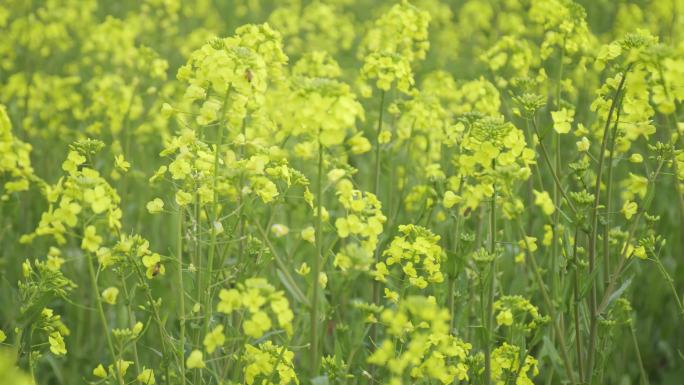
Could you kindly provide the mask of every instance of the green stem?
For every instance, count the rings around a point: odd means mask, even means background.
[[[660,173],[665,162],[665,160],[661,160],[656,170],[652,175],[648,182],[649,186],[649,190],[643,202],[641,211],[637,215],[629,231],[622,250],[619,256],[619,262],[614,272],[611,276],[611,280],[604,293],[602,300],[598,306],[597,311],[597,316],[602,314],[608,304],[609,299],[613,293],[626,261],[628,260],[627,247],[631,242],[641,219],[650,206],[653,199],[655,190],[654,183]]]
[[[381,159],[381,150],[379,140],[380,135],[382,131],[384,110],[385,95],[385,91],[381,91],[380,106],[379,117],[378,119],[375,140],[376,147],[375,148],[375,161],[374,184],[373,191],[376,196],[379,196]]]
[[[649,385],[649,382],[647,374],[645,370],[637,338],[634,325],[631,321],[629,327],[631,336],[637,358],[637,361],[639,365],[640,373],[642,381],[642,385]]]
[[[584,378],[583,362],[583,358],[581,342],[580,323],[580,315],[579,310],[580,306],[579,277],[580,276],[578,259],[577,254],[579,230],[579,226],[576,226],[574,234],[573,251],[572,260],[574,268],[573,277],[573,294],[574,298],[573,302],[574,312],[574,322],[575,342],[579,379]]]
[[[672,292],[678,308],[678,310],[683,318],[684,320],[684,306],[679,296],[677,289],[674,284],[674,280],[667,271],[661,261],[658,255],[654,256],[654,260],[659,270],[665,279],[668,283]]]
[[[218,129],[213,168],[212,183],[213,199],[211,208],[212,212],[211,224],[209,224],[211,232],[207,260],[206,272],[204,276],[204,282],[198,282],[198,286],[203,289],[204,293],[200,293],[204,298],[204,323],[203,327],[205,335],[207,333],[213,310],[211,305],[212,299],[210,291],[216,244],[217,231],[216,226],[218,219],[220,210],[219,209],[217,188],[218,182],[218,172],[220,161],[220,156],[224,133],[224,129],[223,125],[225,112],[227,108],[229,98],[230,88],[227,88],[219,115],[221,120],[217,127]],[[197,299],[202,303],[202,298]],[[197,226],[200,227],[198,222]]]
[[[133,328],[136,322],[134,313],[131,306],[131,298],[127,287],[126,278],[121,272],[120,274],[120,278],[122,285],[127,312],[130,327]],[[136,343],[133,343],[133,348],[134,358],[136,369],[136,373],[139,375],[141,367],[137,347],[137,340]]]
[[[206,271],[204,279],[206,287],[204,291],[204,334],[208,332],[210,322],[212,315],[212,308],[210,290],[212,273],[216,246],[217,230],[217,226],[219,214],[219,209],[217,188],[218,180],[218,174],[220,155],[220,151],[223,139],[223,128],[219,125],[218,134],[214,158],[214,167],[212,179],[213,198],[212,205],[212,216],[210,226],[211,232]]]
[[[154,300],[148,283],[146,280],[146,276],[135,261],[132,261],[129,255],[129,261],[135,268],[138,279],[139,285],[144,289],[146,298],[152,311],[154,320],[157,326],[161,341],[163,369],[165,371],[167,382],[170,377],[170,372],[168,363],[170,359],[167,345],[169,338],[168,333],[162,321],[157,304]],[[182,361],[184,357],[180,357]]]
[[[557,296],[557,275],[559,247],[560,233],[560,211],[556,210],[552,217],[553,223],[553,230],[552,249],[550,274],[550,296],[555,300]],[[565,36],[560,50],[559,67],[557,85],[556,108],[560,110],[561,106],[562,87],[561,83],[563,74],[565,54]],[[560,141],[561,137],[559,133],[554,132],[552,138],[552,149],[554,153],[554,175],[561,175],[561,160]],[[561,207],[561,203],[559,195],[560,184],[554,184],[553,195],[553,200],[556,207]],[[552,334],[552,340],[554,339]]]
[[[567,347],[564,335],[561,330],[555,307],[544,284],[536,259],[530,251],[530,246],[525,235],[523,225],[518,218],[517,223],[518,229],[525,244],[525,252],[527,256],[527,260],[532,264],[533,275],[541,293],[552,323],[560,345],[560,351],[566,376],[572,385],[576,384],[569,358],[567,352]]]
[[[179,297],[179,306],[180,316],[179,320],[180,326],[180,341],[177,353],[180,359],[180,370],[181,384],[185,385],[186,381],[185,361],[184,357],[185,341],[185,324],[186,320],[185,305],[185,293],[183,281],[183,260],[182,256],[183,238],[183,210],[181,206],[178,213],[177,230],[177,261],[178,267],[177,277],[180,294]]]
[[[373,185],[373,192],[379,200],[380,186],[381,154],[379,138],[382,131],[385,99],[385,92],[383,89],[381,92],[379,114],[375,138],[375,163]],[[379,305],[380,301],[380,282],[373,280],[372,287],[372,300],[374,305]],[[376,338],[377,338],[377,328],[375,323],[373,323],[370,330],[371,350],[374,350]],[[380,249],[378,246],[374,253],[375,263],[378,263],[380,259]]]
[[[628,72],[631,67],[628,67],[625,71],[616,90],[612,101],[604,128],[600,152],[598,156],[597,177],[596,177],[593,206],[590,213],[591,217],[591,233],[588,248],[589,276],[593,277],[596,261],[596,245],[598,233],[598,214],[600,199],[602,175],[606,149],[608,142],[609,128],[612,121],[613,114],[618,107],[618,103],[624,87]],[[598,321],[597,304],[597,288],[595,283],[595,279],[591,278],[590,287],[591,291],[589,295],[590,327],[589,341],[587,346],[588,352],[586,371],[584,381],[591,382],[595,358],[595,353]]]
[[[619,120],[619,114],[620,110],[618,110],[617,118],[615,122],[613,132],[612,131],[611,143],[608,158],[608,170],[606,188],[606,213],[605,224],[603,228],[603,242],[604,280],[606,284],[610,281],[608,275],[610,271],[610,247],[609,247],[611,215],[612,211],[612,181],[614,150],[618,124]]]
[[[533,116],[532,123],[535,133],[539,140],[538,140],[543,157],[551,173],[555,183],[559,191],[566,202],[575,216],[577,212],[572,202],[563,188],[559,177],[556,173],[548,153],[546,147],[543,143],[541,135],[537,126],[536,121]]]
[[[449,312],[450,316],[450,330],[453,330],[454,326],[455,318],[455,303],[454,292],[456,280],[457,271],[456,266],[456,260],[451,261],[450,270],[448,273],[448,300],[447,298]],[[453,254],[452,258],[455,259],[459,249],[461,236],[460,231],[463,216],[459,215],[456,221],[455,232],[455,236]]]
[[[488,282],[489,286],[486,307],[486,314],[483,314],[483,321],[485,329],[484,354],[485,360],[484,377],[484,384],[489,385],[491,382],[491,335],[493,323],[493,305],[495,292],[496,276],[496,259],[495,255],[496,251],[496,187],[491,200],[489,224],[490,240],[489,250],[492,257],[488,276],[490,281]],[[495,167],[494,160],[491,168]]]
[[[318,162],[316,186],[316,212],[315,237],[317,252],[315,257],[313,266],[314,274],[312,278],[313,284],[311,307],[311,355],[310,368],[312,377],[317,376],[319,371],[319,293],[320,289],[319,280],[321,269],[323,242],[322,229],[322,197],[323,159],[323,146],[319,139],[318,154]]]
[[[100,295],[100,291],[98,286],[92,259],[92,255],[88,255],[88,267],[92,288],[96,301],[99,316],[105,330],[104,330],[109,350],[113,360],[115,360],[117,356],[115,352],[110,333],[108,324],[105,315]],[[119,385],[124,385],[124,380],[119,370],[115,370],[118,363],[114,362],[115,372],[116,372]]]

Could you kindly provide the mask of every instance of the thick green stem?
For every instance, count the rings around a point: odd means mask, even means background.
[[[611,133],[609,154],[608,157],[608,170],[606,188],[606,216],[603,235],[603,242],[604,280],[606,285],[608,285],[610,281],[609,273],[611,268],[610,253],[610,232],[612,208],[613,172],[613,162],[618,131],[618,124],[620,120],[620,115],[621,109],[618,108],[614,125]]]
[[[608,141],[609,130],[613,114],[618,106],[618,102],[621,97],[630,66],[624,73],[616,90],[609,111],[604,128],[600,152],[598,158],[597,174],[594,192],[594,200],[592,209],[590,213],[591,217],[591,231],[588,248],[589,276],[593,277],[596,261],[596,245],[598,233],[598,214],[601,191],[600,189],[602,180],[604,160]],[[587,346],[588,352],[586,371],[584,381],[591,382],[595,357],[595,353],[598,321],[597,304],[597,288],[595,283],[595,279],[591,278],[589,299],[590,325],[589,341]]]
[[[128,290],[126,281],[126,277],[120,272],[120,278],[122,285],[124,296],[125,303],[130,327],[133,328],[136,322],[134,313],[132,309],[131,304],[132,299]],[[133,343],[133,347],[134,359],[136,367],[135,369],[137,374],[139,374],[141,369],[138,351],[137,342]]]
[[[380,190],[381,150],[381,146],[379,140],[383,125],[384,108],[385,98],[385,90],[381,91],[379,115],[377,123],[377,126],[375,138],[375,163],[373,184],[373,192],[379,200]],[[372,300],[374,305],[378,305],[380,302],[380,282],[373,280]],[[373,350],[377,335],[377,329],[375,323],[371,325],[370,333],[370,338],[372,342],[371,346],[371,350]],[[378,263],[380,258],[379,246],[374,253],[375,263]]]
[[[525,252],[527,256],[527,260],[532,264],[533,276],[540,291],[546,308],[551,318],[554,329],[557,336],[557,340],[560,346],[560,351],[566,376],[572,385],[576,384],[569,358],[567,346],[565,341],[565,337],[560,327],[555,307],[544,284],[536,259],[530,251],[530,245],[524,232],[524,227],[518,218],[517,225],[525,246]]]
[[[677,305],[680,315],[684,320],[684,306],[680,298],[676,287],[675,286],[674,280],[668,272],[657,254],[654,258],[654,261],[656,264],[663,277],[668,283],[673,294],[673,296]]]
[[[496,277],[496,190],[495,188],[491,201],[489,224],[490,242],[489,249],[492,259],[489,270],[488,292],[486,306],[486,311],[483,315],[484,333],[484,356],[485,360],[484,377],[484,384],[489,385],[491,382],[491,335],[493,324],[493,305],[495,293]],[[491,166],[494,168],[494,161]]]
[[[638,342],[636,335],[635,328],[632,321],[629,326],[632,340],[637,358],[637,361],[639,365],[640,373],[642,381],[642,385],[649,385],[649,381],[643,362]]]
[[[550,277],[550,295],[555,301],[557,294],[557,275],[559,252],[560,228],[560,211],[557,209],[553,215],[553,231],[551,265],[549,273]],[[556,108],[561,109],[562,85],[562,81],[565,56],[565,36],[560,50],[559,67],[557,82]],[[561,152],[560,141],[561,137],[559,133],[554,132],[552,138],[552,149],[554,153],[554,166],[553,175],[561,175]],[[559,196],[561,184],[554,184],[553,193],[553,200],[556,207],[561,207],[561,201]]]
[[[574,234],[573,249],[572,261],[574,269],[573,274],[573,299],[574,321],[575,343],[579,379],[584,378],[583,361],[583,357],[581,341],[580,324],[580,314],[579,310],[580,306],[580,298],[579,291],[580,285],[579,280],[580,274],[577,254],[579,230],[579,226],[576,226]]]
[[[456,261],[450,261],[450,270],[448,273],[448,296],[447,300],[450,318],[450,328],[452,331],[454,327],[455,317],[455,303],[454,292],[456,280]],[[459,215],[456,221],[455,232],[454,231],[455,236],[453,254],[452,258],[455,259],[459,249],[461,236],[460,231],[463,216]]]
[[[116,359],[117,355],[115,354],[114,345],[113,345],[107,320],[104,311],[100,295],[100,291],[98,285],[94,267],[93,265],[92,256],[88,255],[87,258],[88,262],[87,264],[93,292],[96,300],[97,308],[100,319],[103,325],[108,347],[111,356],[114,361],[114,367],[117,367]],[[124,380],[119,370],[115,370],[119,385],[124,385]]]
[[[551,173],[558,190],[570,208],[574,215],[576,215],[576,210],[572,202],[563,188],[559,176],[555,173],[555,168],[552,163],[548,153],[546,147],[543,143],[542,138],[539,131],[537,126],[536,121],[533,116],[532,122],[535,133],[539,140],[540,149],[541,149],[543,157]]]
[[[177,278],[178,289],[180,292],[178,300],[179,300],[179,310],[180,314],[179,318],[180,328],[180,335],[179,340],[178,355],[180,359],[180,370],[181,384],[185,385],[186,379],[184,352],[185,346],[185,324],[186,320],[185,305],[185,293],[183,281],[183,260],[182,256],[183,240],[183,210],[181,206],[178,213],[177,230]]]
[[[380,184],[381,152],[379,139],[382,131],[384,110],[385,95],[385,91],[381,91],[380,106],[379,115],[375,139],[375,159],[374,184],[373,191],[376,196],[378,196],[380,192],[379,190]]]
[[[146,298],[152,311],[153,317],[157,327],[161,341],[163,369],[166,376],[166,380],[170,378],[169,362],[170,356],[167,345],[170,338],[162,321],[157,302],[155,302],[145,275],[138,264],[132,261],[129,262],[135,267],[136,273],[138,277],[138,283],[144,290]],[[183,361],[183,356],[179,358]],[[179,366],[177,361],[177,366]]]
[[[224,133],[224,117],[229,101],[230,88],[226,89],[220,113],[221,120],[217,127],[218,129],[214,159],[212,181],[212,185],[213,197],[211,209],[210,238],[210,242],[207,257],[207,264],[203,282],[198,282],[198,286],[204,291],[200,294],[205,297],[197,299],[204,304],[204,323],[203,327],[205,335],[207,333],[213,310],[212,305],[212,297],[210,293],[212,273],[216,248],[217,228],[219,215],[220,211],[219,208],[217,188],[221,149]]]
[[[318,154],[318,162],[316,186],[316,208],[315,239],[317,251],[313,266],[314,274],[312,278],[313,284],[311,307],[311,347],[310,368],[312,377],[317,376],[319,371],[319,293],[320,291],[319,278],[321,272],[323,256],[322,255],[323,244],[322,227],[322,200],[323,156],[323,146],[319,139]]]
[[[612,275],[609,283],[605,291],[602,299],[597,308],[597,316],[602,314],[608,305],[609,299],[612,295],[615,289],[626,262],[630,256],[627,255],[629,248],[627,247],[631,242],[641,219],[648,209],[653,199],[655,190],[654,183],[661,171],[666,161],[661,159],[656,170],[648,180],[649,189],[643,202],[642,208],[637,215],[629,231],[622,250],[619,256],[619,262]]]
[[[213,200],[212,205],[212,216],[210,226],[210,242],[208,252],[206,271],[204,278],[204,318],[204,334],[208,332],[210,322],[212,315],[212,299],[210,293],[211,281],[216,247],[216,243],[218,228],[219,208],[217,188],[218,180],[218,172],[220,160],[220,154],[223,137],[223,127],[219,126],[218,131],[218,135],[214,157],[214,167],[212,179]]]

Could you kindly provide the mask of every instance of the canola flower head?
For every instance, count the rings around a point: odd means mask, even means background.
[[[409,62],[404,58],[396,54],[379,53],[373,52],[364,58],[364,64],[361,71],[362,80],[375,80],[375,86],[380,90],[387,92],[394,86],[401,92],[408,94],[415,83],[414,75]]]
[[[520,347],[503,342],[503,344],[492,351],[491,368],[491,377],[494,384],[501,385],[505,384],[509,376],[513,375],[517,377],[516,385],[531,385],[534,383],[532,379],[539,374],[538,361],[531,356],[525,355],[521,362]]]
[[[283,329],[289,336],[293,331],[292,322],[294,318],[294,314],[290,308],[289,302],[282,291],[278,291],[263,278],[251,278],[231,289],[222,289],[219,294],[220,301],[217,306],[217,311],[228,314],[238,311],[245,310],[245,320],[242,324],[242,328],[245,334],[254,339],[260,338],[274,326]]]
[[[405,58],[410,63],[416,60],[423,60],[429,47],[428,30],[430,19],[430,14],[412,5],[406,0],[402,1],[394,5],[378,19],[364,37],[359,48],[358,56],[363,57],[372,52],[384,52],[398,55]]]
[[[199,125],[208,125],[228,118],[228,123],[234,127],[239,126],[250,110],[254,110],[264,104],[264,96],[269,83],[273,81],[279,81],[282,76],[282,68],[287,62],[287,56],[283,53],[280,35],[266,24],[257,25],[249,24],[240,27],[235,31],[235,35],[227,38],[215,38],[192,53],[187,63],[178,70],[177,78],[188,84],[184,97],[186,104],[199,103],[199,113],[196,120]]]
[[[102,364],[98,364],[98,366],[93,369],[92,373],[95,377],[102,378],[106,378],[108,375],[103,365]]]
[[[119,292],[118,288],[114,287],[108,287],[102,292],[101,296],[103,301],[108,304],[112,305],[116,305],[117,299]]]
[[[405,376],[415,379],[427,377],[448,384],[456,380],[463,381],[468,379],[468,354],[472,346],[449,334],[449,323],[450,317],[447,310],[439,307],[433,297],[411,296],[400,300],[396,309],[387,309],[382,312],[380,319],[381,323],[386,329],[386,336],[375,352],[368,357],[368,363],[385,369],[392,383],[404,383],[400,380]],[[395,348],[402,345],[400,349]]]
[[[394,238],[386,250],[382,253],[384,261],[377,263],[373,272],[376,280],[384,282],[388,274],[393,276],[395,270],[400,271],[399,276],[406,278],[411,286],[420,289],[424,289],[431,283],[439,283],[444,281],[441,264],[445,258],[445,253],[439,244],[440,236],[434,234],[426,228],[413,225],[400,225],[398,230],[401,235]]]
[[[147,203],[146,205],[147,211],[151,214],[156,214],[162,212],[164,207],[164,201],[159,198],[155,198]]]
[[[22,141],[12,133],[12,125],[5,106],[0,103],[0,177],[9,179],[4,184],[0,200],[4,200],[8,199],[8,194],[28,190],[30,182],[34,177],[33,170],[31,165],[30,154],[32,149],[31,145]]]
[[[349,179],[344,178],[339,180],[335,186],[338,200],[346,212],[346,216],[340,216],[335,221],[335,227],[340,238],[345,239],[357,240],[361,249],[370,254],[375,250],[378,242],[378,238],[383,230],[383,225],[386,221],[386,218],[382,211],[382,206],[380,200],[372,193],[355,189],[352,183]],[[336,254],[337,266],[348,265],[352,262],[350,258],[352,254],[359,255],[356,253],[348,253],[346,256],[342,253]],[[349,262],[339,263],[344,259]],[[346,266],[341,269],[346,270]],[[348,252],[353,250],[347,249]]]
[[[323,51],[314,51],[305,53],[294,65],[292,69],[292,74],[296,76],[307,76],[317,78],[327,78],[331,79],[340,78],[342,71],[339,65],[332,55],[327,51],[321,50]]]
[[[299,55],[306,56],[309,50],[324,50],[334,54],[347,51],[351,48],[355,38],[355,24],[354,16],[346,9],[345,4],[338,2],[313,2],[309,3],[291,2],[289,4],[278,7],[270,14],[268,21],[278,30],[282,33],[286,52],[291,55]]]
[[[66,160],[62,163],[62,169],[67,173],[53,185],[46,185],[43,190],[46,199],[50,204],[47,210],[42,215],[37,227],[33,232],[22,237],[22,242],[30,242],[37,236],[51,235],[59,245],[66,243],[66,237],[69,230],[77,226],[84,214],[92,214],[102,219],[107,231],[115,231],[121,228],[121,222],[122,212],[119,206],[121,199],[116,191],[97,170],[90,168],[86,161],[86,156],[91,157],[103,148],[103,142],[89,139],[73,143]],[[103,241],[102,236],[95,225],[88,225],[84,230],[81,246],[84,250],[95,253]]]
[[[499,326],[505,326],[514,327],[525,332],[529,332],[537,328],[548,321],[548,317],[542,316],[537,307],[531,304],[529,300],[519,295],[503,296],[493,303],[493,309],[496,315],[496,321]]]
[[[533,191],[535,198],[535,204],[540,207],[544,214],[549,215],[553,214],[556,208],[548,192],[544,191],[539,191],[535,190]]]
[[[142,384],[147,385],[154,385],[156,384],[156,380],[153,369],[143,367],[143,370],[141,370],[139,375],[136,378],[137,381]]]
[[[208,353],[213,353],[217,348],[222,346],[225,342],[225,336],[223,332],[224,328],[223,325],[218,325],[210,332],[204,337],[203,343]]]
[[[278,385],[299,384],[299,380],[295,372],[293,363],[294,357],[294,353],[285,347],[274,345],[271,341],[267,341],[257,346],[249,345],[245,345],[245,350],[242,359],[247,363],[244,367],[244,372],[245,384],[250,385],[257,383],[267,385]]]
[[[288,120],[282,122],[285,128],[293,134],[316,140],[326,147],[341,145],[349,134],[356,132],[356,122],[364,119],[364,110],[349,85],[339,80],[326,77],[314,77],[308,74],[304,76],[296,76],[291,79],[290,86],[284,98],[287,104],[283,106],[290,115],[282,118]]]
[[[199,350],[193,350],[188,356],[186,360],[186,367],[189,369],[202,369],[206,367],[206,364],[203,358],[203,353]]]

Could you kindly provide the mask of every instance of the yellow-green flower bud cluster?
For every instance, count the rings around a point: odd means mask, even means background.
[[[433,379],[443,384],[452,384],[455,380],[468,381],[468,368],[466,361],[471,345],[450,334],[449,325],[450,316],[447,310],[439,307],[436,303],[434,297],[410,296],[400,301],[397,309],[387,309],[382,312],[380,321],[385,328],[386,334],[376,351],[368,357],[368,363],[385,368],[388,372],[390,377],[387,383],[394,385],[405,384],[404,380],[410,377],[413,381],[426,378]]]
[[[219,294],[220,301],[217,307],[217,311],[227,314],[231,314],[236,311],[241,312],[244,319],[242,323],[242,329],[247,336],[256,339],[260,338],[275,326],[283,330],[290,336],[293,331],[292,322],[295,316],[290,308],[289,302],[282,291],[278,291],[263,278],[251,278],[231,289],[222,289]]]
[[[429,13],[418,9],[405,0],[391,8],[375,22],[374,26],[367,32],[359,47],[358,57],[363,58],[364,62],[361,72],[362,80],[376,80],[375,84],[379,90],[388,91],[395,83],[398,90],[407,93],[414,82],[412,66],[414,62],[424,59],[429,46],[428,31],[430,17]]]
[[[29,183],[34,177],[30,157],[32,146],[23,142],[13,135],[11,123],[5,106],[0,104],[0,178],[8,180],[2,186],[0,200],[7,200],[9,194],[29,189]]]
[[[199,111],[196,120],[199,125],[207,125],[226,120],[229,127],[240,127],[248,112],[259,109],[264,104],[264,95],[270,82],[279,81],[282,74],[282,66],[288,61],[283,51],[279,34],[270,28],[266,23],[262,25],[246,25],[237,29],[234,36],[222,39],[216,38],[192,53],[187,63],[178,70],[177,79],[188,83],[184,96],[185,104],[192,105],[195,101],[200,104]]]
[[[526,354],[521,363],[521,355],[519,347],[505,342],[491,352],[491,377],[494,384],[499,385],[505,385],[511,377],[517,378],[516,385],[534,385],[532,378],[539,374],[538,363],[536,359]]]
[[[405,284],[425,290],[429,283],[438,283],[443,282],[444,278],[440,265],[445,258],[445,253],[439,245],[440,236],[434,234],[429,230],[423,227],[414,225],[399,225],[399,235],[394,238],[387,249],[382,254],[385,258],[384,262],[378,262],[373,273],[376,280],[382,282],[387,282],[388,277],[400,277],[396,285],[401,287]],[[393,273],[396,269],[399,273]]]
[[[66,172],[66,176],[59,179],[55,185],[44,185],[43,192],[49,204],[48,210],[42,214],[41,219],[33,233],[22,236],[21,241],[25,243],[31,242],[36,236],[51,235],[60,245],[65,244],[67,240],[66,236],[80,223],[84,223],[86,217],[98,219],[105,224],[106,231],[116,231],[121,229],[121,222],[122,212],[119,206],[120,202],[120,197],[104,178],[86,162],[86,157],[83,152],[73,147],[67,158],[62,164],[62,169]],[[96,253],[103,239],[97,234],[97,225],[90,224],[85,229],[81,246],[85,250]]]
[[[495,314],[497,324],[500,326],[511,326],[526,332],[532,331],[542,324],[548,321],[548,317],[541,316],[536,306],[532,305],[529,300],[519,295],[511,295],[507,296],[503,296],[493,303],[493,310]]]
[[[247,385],[251,385],[255,383],[262,385],[277,385],[300,384],[294,369],[294,353],[283,346],[275,345],[270,340],[258,345],[259,346],[245,345],[245,349],[242,359],[245,363],[244,370],[244,380]]]
[[[287,133],[307,139],[314,143],[319,142],[326,147],[332,147],[342,144],[347,136],[356,132],[356,121],[364,119],[364,110],[349,85],[338,80],[322,77],[311,77],[307,75],[292,78],[290,85],[287,89],[282,90],[278,115],[275,119]],[[312,67],[315,72],[320,72]]]
[[[291,55],[299,55],[303,52],[311,50],[325,50],[332,54],[336,54],[340,51],[346,51],[350,49],[354,41],[355,35],[355,28],[353,16],[347,12],[340,6],[331,2],[311,2],[307,4],[295,0],[288,6],[277,7],[270,15],[268,19],[269,23],[282,34],[287,53]]]
[[[367,253],[371,254],[375,251],[378,241],[378,236],[382,233],[384,224],[386,219],[382,212],[382,207],[381,203],[374,194],[356,189],[354,189],[352,182],[348,179],[343,179],[336,183],[336,192],[340,203],[345,210],[347,216],[336,218],[335,225],[338,236],[343,239],[351,238],[358,241],[361,248]],[[351,262],[345,254],[338,254],[335,259],[335,264],[344,270],[350,266]]]
[[[529,166],[535,162],[535,154],[533,150],[527,147],[523,132],[510,123],[504,122],[502,118],[483,117],[476,120],[460,130],[464,132],[464,137],[460,144],[461,154],[455,158],[459,167],[459,178],[450,178],[449,198],[445,205],[450,207],[458,203],[461,211],[474,209],[485,199],[492,197],[496,188],[498,195],[508,200],[508,206],[513,207],[521,206],[513,195],[510,185],[514,182],[527,180],[531,172]],[[456,194],[461,178],[466,181],[460,194]],[[507,215],[512,216],[518,210],[510,209]]]

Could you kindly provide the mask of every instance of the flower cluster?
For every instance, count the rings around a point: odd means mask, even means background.
[[[0,177],[10,179],[3,184],[2,196],[0,196],[0,200],[7,200],[9,194],[29,189],[29,183],[34,177],[30,159],[31,145],[23,142],[17,138],[12,134],[12,126],[5,106],[0,104]]]
[[[287,299],[282,291],[278,291],[263,278],[251,278],[231,289],[222,289],[219,295],[220,301],[217,306],[217,310],[222,313],[230,314],[236,311],[242,312],[245,320],[242,324],[242,328],[245,334],[255,339],[261,338],[266,332],[272,329],[275,319],[275,325],[290,334],[293,332],[292,323],[294,316]]]
[[[386,261],[377,263],[373,272],[375,279],[381,282],[387,282],[387,275],[393,275],[391,271],[396,264],[400,269],[400,282],[407,280],[408,285],[421,289],[425,289],[429,283],[438,283],[443,282],[444,278],[441,268],[441,264],[445,257],[443,250],[439,245],[440,236],[433,234],[430,230],[420,226],[410,225],[400,225],[398,230],[401,235],[394,238],[387,249],[382,253]]]
[[[270,24],[283,35],[286,52],[290,55],[299,55],[308,50],[325,50],[333,54],[351,49],[354,38],[354,23],[353,16],[344,10],[339,4],[322,2],[314,2],[306,4],[295,1],[288,5],[275,9],[268,18]]]
[[[30,242],[37,236],[50,235],[60,244],[65,244],[68,236],[79,223],[84,224],[83,228],[81,248],[92,253],[97,252],[103,240],[99,234],[93,218],[105,224],[104,229],[115,232],[121,228],[121,222],[122,212],[119,206],[120,198],[115,189],[102,177],[98,171],[92,168],[92,157],[102,146],[102,142],[86,140],[74,143],[66,159],[62,164],[62,169],[66,172],[66,176],[59,179],[56,184],[44,186],[43,192],[49,204],[48,210],[42,214],[40,222],[34,232],[23,236],[21,242]]]
[[[257,346],[246,345],[242,359],[245,363],[244,372],[244,380],[247,385],[251,385],[256,382],[262,385],[277,385],[300,384],[293,366],[294,353],[285,347],[272,344],[269,340]]]
[[[349,85],[339,80],[328,77],[335,74],[335,72],[325,71],[326,77],[314,77],[322,72],[315,67],[309,66],[310,73],[295,77],[291,81],[288,88],[281,90],[282,94],[277,100],[281,102],[276,120],[288,134],[302,137],[306,140],[315,144],[319,142],[326,147],[341,145],[345,140],[348,134],[356,133],[356,121],[364,119],[364,110]]]
[[[234,36],[222,39],[216,38],[203,46],[192,54],[187,64],[180,68],[177,75],[178,80],[188,83],[184,96],[184,103],[191,104],[197,101],[201,104],[196,120],[199,125],[206,125],[227,120],[228,127],[239,128],[248,113],[264,104],[264,95],[270,81],[278,81],[282,71],[282,66],[288,61],[287,56],[283,53],[280,35],[266,24],[263,25],[246,25],[237,29]]]
[[[502,118],[481,117],[460,127],[464,132],[462,140],[459,144],[461,154],[457,156],[455,160],[459,167],[457,176],[451,178],[448,199],[446,194],[444,203],[447,209],[457,204],[461,212],[474,209],[484,200],[493,197],[495,190],[498,195],[507,200],[504,205],[508,216],[515,216],[523,204],[513,195],[513,187],[515,182],[527,180],[531,173],[530,166],[535,163],[535,154],[533,150],[526,147],[525,135],[511,123],[504,122]]]
[[[366,34],[360,45],[357,55],[365,60],[360,74],[364,80],[376,79],[376,85],[380,90],[388,91],[395,81],[397,89],[406,93],[414,83],[412,65],[416,61],[424,59],[429,46],[428,29],[430,18],[429,13],[416,8],[404,0],[400,3],[395,5],[377,20],[374,25]]]
[[[516,378],[516,385],[531,385],[534,383],[531,379],[539,374],[538,361],[529,355],[525,355],[523,360],[519,347],[504,342],[503,344],[492,351],[492,358],[491,375],[493,382],[497,385],[503,385],[507,383],[510,378]]]
[[[24,280],[19,283],[19,290],[23,301],[20,311],[23,317],[35,318],[35,322],[30,325],[31,330],[25,330],[26,333],[31,334],[35,331],[40,333],[44,340],[47,340],[47,344],[51,353],[57,356],[68,354],[64,338],[70,334],[70,330],[62,321],[60,315],[55,314],[53,309],[43,306],[55,298],[66,298],[67,294],[77,286],[60,271],[61,262],[54,263],[58,259],[54,257],[50,260],[46,261],[35,260],[33,264],[27,259],[22,266]],[[36,355],[40,354],[40,350],[36,350]]]
[[[355,250],[366,255],[372,255],[377,247],[378,237],[382,232],[386,218],[383,214],[381,203],[374,194],[355,189],[351,181],[347,179],[342,179],[336,183],[336,192],[340,203],[345,210],[347,216],[336,218],[335,225],[338,236],[343,239],[351,237],[359,241],[360,250]],[[346,250],[335,255],[334,265],[345,271],[354,264],[352,260],[366,260],[366,258],[353,257],[358,253],[348,246]]]
[[[417,296],[410,296],[400,302],[397,309],[387,309],[382,312],[380,321],[386,327],[386,337],[380,344],[375,352],[368,357],[368,363],[386,368],[390,375],[388,383],[394,385],[405,383],[402,379],[407,376],[413,379],[431,378],[444,384],[452,384],[455,380],[468,381],[468,368],[466,361],[471,345],[450,334],[448,328],[450,316],[446,310],[439,307],[432,298]]]
[[[496,314],[496,321],[499,326],[513,326],[521,330],[528,331],[535,329],[542,324],[548,321],[548,317],[541,316],[536,306],[532,305],[529,300],[519,295],[514,295],[510,296],[503,296],[493,303],[493,309]]]

